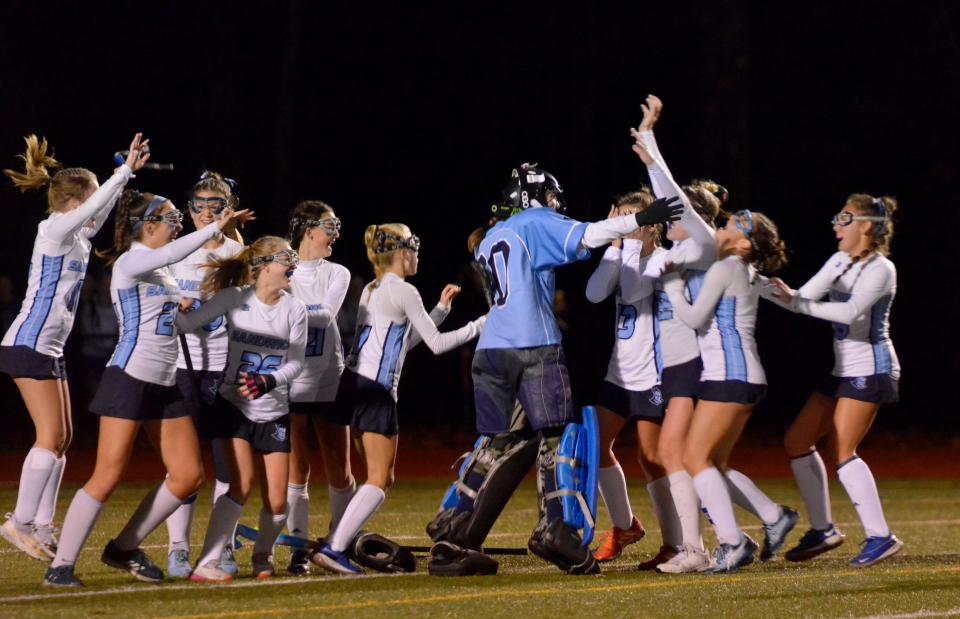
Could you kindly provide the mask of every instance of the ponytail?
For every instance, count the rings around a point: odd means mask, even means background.
[[[143,217],[152,202],[157,196],[148,192],[142,192],[131,189],[125,189],[120,196],[116,210],[114,230],[114,244],[109,249],[96,251],[97,256],[106,260],[108,265],[112,265],[120,255],[129,250],[131,243],[139,237],[140,230],[134,230],[134,225],[130,218]]]
[[[201,294],[205,297],[209,297],[226,288],[244,286],[253,282],[261,267],[252,267],[251,262],[256,258],[271,254],[287,245],[287,241],[278,236],[262,236],[250,245],[245,247],[235,256],[223,258],[213,257],[202,266],[209,270],[201,285]]]
[[[375,271],[375,280],[368,289],[372,291],[379,283],[387,269],[392,264],[394,252],[402,248],[399,244],[400,240],[411,236],[412,234],[408,226],[401,223],[389,223],[378,225],[371,225],[366,228],[364,238],[368,260]]]
[[[24,173],[5,168],[3,172],[22,193],[48,186],[47,194],[48,214],[63,209],[70,198],[82,201],[88,191],[96,186],[96,176],[86,168],[73,168],[61,169],[51,177],[49,170],[61,168],[61,164],[51,155],[47,154],[49,146],[46,138],[40,139],[33,133],[24,138],[26,145],[25,153],[17,156],[24,161]]]

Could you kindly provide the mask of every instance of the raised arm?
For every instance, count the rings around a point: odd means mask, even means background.
[[[864,272],[857,283],[850,298],[846,301],[840,302],[818,301],[806,298],[799,294],[795,296],[792,302],[797,312],[837,323],[849,325],[862,315],[871,310],[878,300],[892,292],[896,283],[896,272],[891,263],[878,265]]]
[[[452,301],[461,291],[461,287],[454,284],[447,284],[442,291],[437,305],[430,311],[429,316],[435,326],[439,327],[448,316],[452,308]],[[422,338],[416,329],[412,328],[409,347],[411,349],[422,342]]]
[[[194,331],[203,327],[232,309],[240,305],[242,297],[242,288],[230,287],[221,290],[208,300],[200,305],[197,309],[187,312],[178,312],[175,319],[175,323],[179,331],[186,332]]]
[[[662,198],[657,200],[641,213],[615,217],[600,221],[587,224],[580,243],[582,247],[593,248],[604,246],[646,225],[651,225],[680,220],[683,206],[673,198]]]
[[[424,306],[420,295],[414,287],[408,284],[399,288],[399,302],[403,311],[409,319],[414,330],[419,335],[434,354],[441,354],[459,346],[478,336],[485,321],[485,315],[454,331],[444,332],[439,331]]]
[[[689,303],[684,294],[684,281],[676,271],[663,276],[664,288],[673,306],[675,312],[688,327],[695,329],[700,329],[709,323],[721,298],[732,282],[734,273],[732,265],[725,261],[720,261],[711,266],[706,274],[703,285],[694,304]]]

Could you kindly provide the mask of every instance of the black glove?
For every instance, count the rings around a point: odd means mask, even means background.
[[[273,375],[252,372],[244,374],[244,382],[247,392],[246,399],[255,400],[262,396],[276,387],[277,383],[276,379]]]
[[[678,197],[671,197],[658,199],[642,212],[637,213],[635,215],[638,226],[644,226],[679,220],[683,211],[683,206]]]

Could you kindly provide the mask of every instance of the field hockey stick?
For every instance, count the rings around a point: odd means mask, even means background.
[[[161,171],[166,171],[170,172],[174,171],[174,164],[170,163],[163,163],[147,162],[142,166],[146,169]],[[113,160],[115,164],[119,166],[124,164],[129,153],[129,150],[123,150],[114,153]]]
[[[297,549],[312,549],[316,543],[307,539],[281,533],[273,544],[278,545],[286,546]],[[256,541],[258,537],[259,533],[258,529],[242,524],[238,524],[236,532],[237,536],[252,541]]]

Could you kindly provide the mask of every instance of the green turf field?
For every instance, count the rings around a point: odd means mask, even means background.
[[[880,488],[891,526],[906,545],[898,556],[870,569],[854,569],[847,564],[863,534],[843,490],[834,487],[834,518],[849,537],[842,548],[803,565],[779,561],[751,566],[737,574],[668,576],[635,571],[636,563],[657,550],[660,538],[642,484],[632,484],[631,495],[649,536],[627,550],[621,559],[605,566],[602,576],[569,577],[532,556],[502,558],[499,576],[458,579],[432,578],[423,569],[415,575],[347,577],[330,576],[282,577],[259,581],[244,577],[225,585],[203,585],[174,580],[158,586],[141,583],[98,562],[99,553],[110,536],[118,531],[148,487],[144,485],[122,487],[106,507],[79,563],[77,574],[88,585],[82,590],[51,590],[40,585],[44,565],[4,545],[0,550],[0,617],[282,617],[333,615],[357,617],[390,615],[405,616],[511,617],[515,619],[541,617],[671,616],[684,617],[925,617],[960,616],[960,481],[883,481]],[[398,482],[370,528],[411,544],[427,544],[423,526],[432,516],[445,485],[441,482]],[[525,482],[492,533],[489,545],[522,547],[536,519],[534,486]],[[773,498],[798,507],[800,500],[792,482],[778,480],[759,483]],[[198,552],[209,510],[209,495],[204,491],[194,524],[193,553]],[[165,568],[166,530],[162,527],[144,543],[150,555]],[[320,530],[326,499],[322,483],[312,493],[314,512],[310,527]],[[763,534],[753,517],[737,512],[748,533],[761,540]],[[0,505],[13,506],[16,491],[8,485],[0,489]],[[250,545],[236,552],[243,572],[249,573]],[[248,505],[242,522],[255,526],[258,504]],[[275,559],[281,574],[289,555],[285,548],[278,548]],[[62,490],[60,519],[76,488]],[[798,540],[806,523],[802,519],[787,544]],[[609,526],[601,509],[601,527]]]

